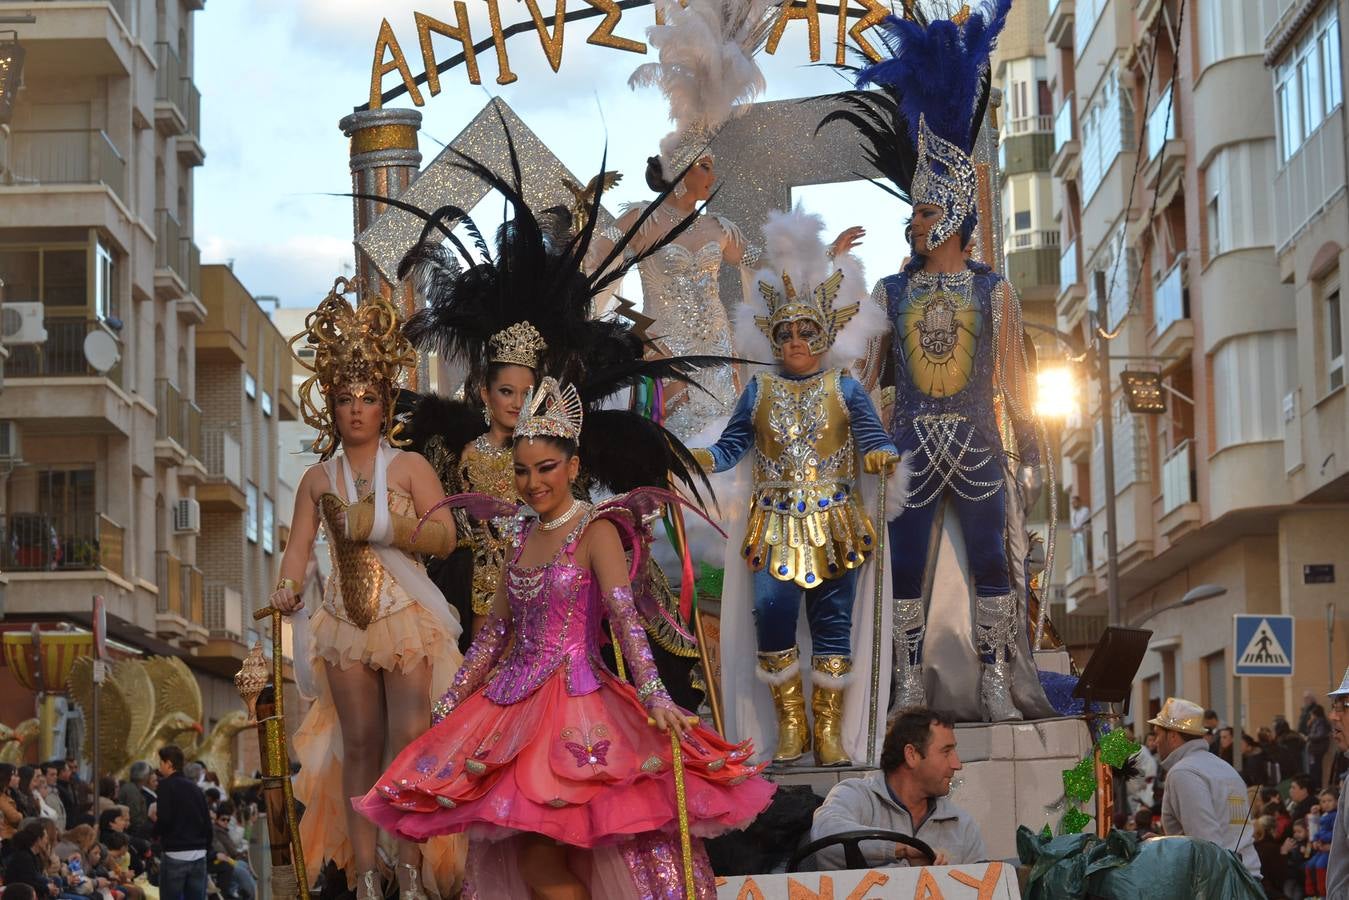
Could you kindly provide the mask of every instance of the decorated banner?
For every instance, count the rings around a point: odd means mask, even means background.
[[[1014,867],[995,861],[986,863],[936,867],[889,867],[865,870],[745,876],[717,879],[717,900],[869,900],[1001,900],[1014,900],[1020,896]]]

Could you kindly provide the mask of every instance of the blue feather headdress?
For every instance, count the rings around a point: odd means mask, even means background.
[[[1010,10],[1013,0],[990,0],[964,18],[927,21],[914,9],[914,18],[887,17],[878,28],[888,58],[852,71],[857,88],[878,88],[846,96],[844,109],[833,112],[821,124],[841,119],[857,127],[867,144],[868,159],[895,185],[892,193],[913,204],[928,203],[942,207],[946,214],[929,235],[929,246],[935,246],[956,232],[975,209],[976,181],[972,153],[984,116],[990,86],[989,59]]]

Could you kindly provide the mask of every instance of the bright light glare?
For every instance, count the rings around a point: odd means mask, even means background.
[[[1077,386],[1070,367],[1060,365],[1041,368],[1037,374],[1035,410],[1039,417],[1052,420],[1065,420],[1077,412]]]

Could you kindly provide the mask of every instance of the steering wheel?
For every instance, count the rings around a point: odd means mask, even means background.
[[[806,859],[823,849],[839,844],[843,845],[846,865],[848,869],[865,869],[886,864],[882,863],[873,864],[868,863],[860,848],[860,842],[868,840],[879,840],[903,844],[918,850],[930,860],[935,859],[935,853],[930,846],[920,839],[909,835],[887,830],[855,830],[826,836],[810,843],[796,851],[790,859],[787,871],[794,873],[800,870],[798,866]]]

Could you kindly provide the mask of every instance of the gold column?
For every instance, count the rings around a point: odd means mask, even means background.
[[[339,126],[350,142],[349,161],[353,193],[396,198],[404,192],[419,171],[422,157],[418,149],[418,134],[422,117],[420,111],[397,108],[379,108],[354,112],[340,120]],[[390,284],[381,275],[378,269],[357,244],[355,248],[356,273],[368,291],[379,293],[396,304],[406,319],[416,310],[416,299],[410,287]],[[353,237],[359,236],[389,207],[374,200],[353,199]],[[427,382],[426,362],[423,356],[415,373],[410,373],[407,387],[416,390]]]

